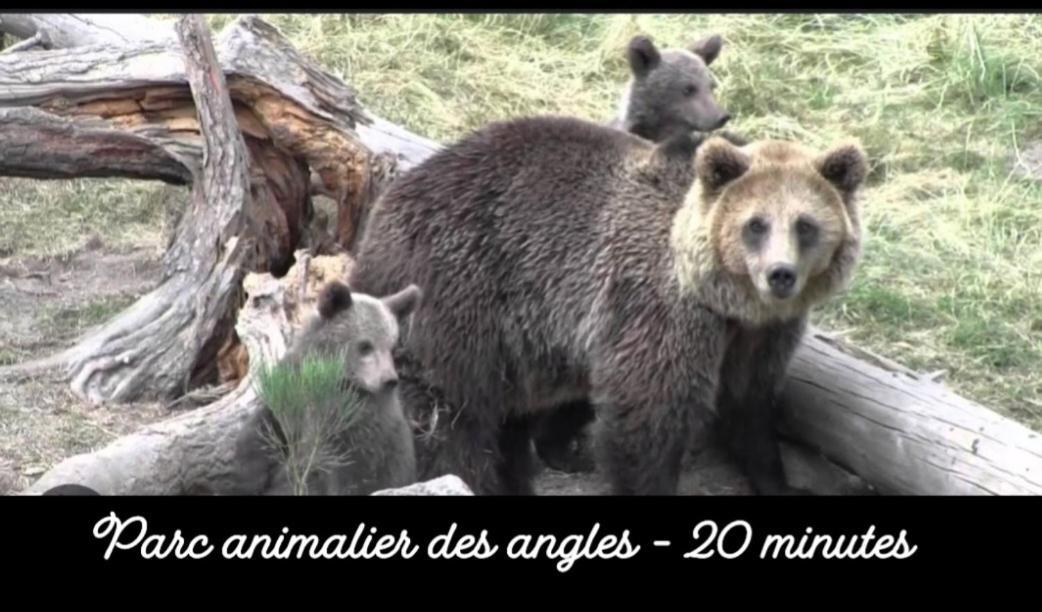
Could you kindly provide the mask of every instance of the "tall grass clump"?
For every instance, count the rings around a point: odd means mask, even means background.
[[[342,357],[329,357],[307,356],[296,364],[282,362],[262,370],[256,381],[256,391],[274,418],[274,427],[268,423],[262,434],[283,465],[294,495],[308,495],[310,486],[315,478],[345,465],[350,461],[349,449],[340,448],[337,443],[338,436],[352,425],[358,414],[359,398],[344,386],[344,362]]]

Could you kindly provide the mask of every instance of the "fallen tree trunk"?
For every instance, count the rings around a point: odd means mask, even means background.
[[[971,495],[1042,495],[1042,435],[958,395],[942,385],[894,363],[830,339],[818,331],[808,337],[796,355],[785,390],[785,427],[792,437],[808,445],[872,483],[880,492],[890,494]]]
[[[100,44],[131,46],[148,41],[174,41],[176,37],[172,23],[159,22],[140,15],[123,14],[0,13],[0,30],[22,39],[38,38],[42,48],[59,48]]]

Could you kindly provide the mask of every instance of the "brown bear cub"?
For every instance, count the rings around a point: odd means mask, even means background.
[[[325,286],[319,296],[316,313],[298,333],[281,362],[296,367],[311,356],[342,357],[344,368],[342,383],[345,393],[351,392],[358,402],[349,425],[335,435],[335,444],[339,455],[348,459],[328,472],[313,472],[309,480],[308,492],[321,495],[366,495],[380,489],[405,486],[416,482],[415,452],[411,427],[403,412],[398,393],[398,376],[392,353],[398,341],[400,327],[421,301],[421,292],[415,284],[381,299],[360,293],[353,293],[344,283],[332,282]],[[284,468],[276,466],[267,494],[285,494],[290,492]],[[264,410],[265,423],[279,429],[269,410]],[[331,398],[330,402],[342,402],[337,398]]]
[[[714,416],[719,405],[731,423],[731,442],[760,493],[787,492],[767,398],[776,387],[790,344],[774,337],[797,338],[807,311],[842,287],[853,272],[860,250],[860,227],[854,194],[865,176],[865,159],[859,148],[845,145],[819,155],[789,143],[767,142],[738,147],[722,139],[710,139],[696,151],[696,137],[685,134],[657,145],[622,131],[571,118],[535,117],[491,124],[439,152],[398,179],[374,206],[352,282],[359,291],[380,295],[409,280],[423,286],[425,297],[403,348],[403,384],[423,387],[403,394],[422,413],[440,415],[421,469],[428,474],[455,473],[482,494],[531,494],[530,417],[586,397],[597,411],[598,462],[618,494],[675,494],[687,435],[698,419]]]
[[[661,142],[676,136],[693,132],[709,132],[720,128],[730,120],[730,114],[718,105],[714,95],[716,83],[708,68],[719,55],[724,41],[719,35],[713,35],[698,41],[688,49],[679,48],[659,50],[648,36],[639,35],[630,40],[627,49],[627,58],[631,71],[631,77],[620,99],[617,117],[613,121],[613,126],[653,142]]]

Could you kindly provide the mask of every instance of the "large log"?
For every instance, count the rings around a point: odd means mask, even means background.
[[[1042,495],[1042,435],[961,396],[928,377],[919,375],[889,360],[832,339],[820,331],[813,331],[797,352],[784,393],[786,429],[792,437],[810,446],[870,482],[883,494],[973,495]]]
[[[103,44],[119,46],[134,46],[143,42],[170,42],[176,40],[173,24],[166,22],[159,22],[140,15],[122,14],[0,13],[0,30],[22,39],[38,39],[39,46],[45,48],[56,48]]]

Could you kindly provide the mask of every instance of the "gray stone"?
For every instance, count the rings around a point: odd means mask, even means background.
[[[470,488],[458,477],[454,475],[446,475],[438,478],[395,489],[386,489],[372,493],[372,495],[387,496],[470,496],[474,495]]]

